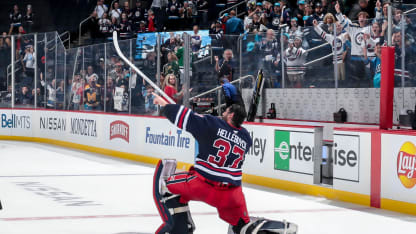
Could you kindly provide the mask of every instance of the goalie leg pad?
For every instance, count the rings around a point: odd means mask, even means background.
[[[188,203],[181,203],[180,200],[180,196],[178,195],[171,195],[167,197],[165,197],[163,202],[165,203],[168,210],[173,219],[173,224],[174,224],[171,231],[169,232],[172,234],[187,234],[185,233],[191,234],[195,230],[195,226],[193,221],[191,215],[189,208]]]
[[[279,234],[296,234],[298,229],[297,225],[296,224],[284,221],[278,221],[266,219],[264,218],[250,217],[250,222],[243,226],[241,229],[238,234],[274,234],[272,233]],[[230,226],[229,233],[230,233],[231,228]]]
[[[163,234],[167,233],[174,234],[183,234],[192,233],[195,228],[193,221],[190,214],[188,204],[179,202],[181,196],[177,195],[172,195],[168,190],[166,186],[166,180],[172,175],[173,175],[176,169],[176,160],[160,160],[155,170],[154,176],[153,197],[159,213],[164,223],[157,229],[156,234]]]

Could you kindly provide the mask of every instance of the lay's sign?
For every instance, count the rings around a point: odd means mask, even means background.
[[[415,174],[416,166],[416,147],[413,143],[409,142],[405,142],[401,147],[397,157],[397,171],[398,177],[401,182],[406,188],[410,189],[414,187],[416,183],[416,172]]]

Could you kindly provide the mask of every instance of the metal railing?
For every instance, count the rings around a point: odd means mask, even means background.
[[[199,98],[200,97],[216,91],[222,88],[222,86],[218,86],[202,93],[197,95],[190,98],[189,99],[190,101],[196,98]],[[248,78],[250,78],[254,79],[254,76],[252,75],[248,75],[241,77],[238,79],[234,80],[229,83],[233,84],[239,82]]]
[[[416,8],[414,8],[409,10],[403,13],[407,14],[411,13],[415,11],[416,11]]]
[[[78,45],[81,45],[82,27],[82,25],[94,16],[91,15],[85,19],[84,20],[80,22],[79,27],[78,43]]]
[[[237,7],[243,4],[248,4],[246,3],[250,0],[245,0],[243,1],[238,3],[230,7],[223,10],[219,13],[219,17],[220,17],[225,13],[235,8],[236,8],[236,15],[239,16],[238,13]],[[245,13],[244,11],[243,15]]]
[[[68,42],[68,49],[70,49],[71,43],[71,35],[69,31],[67,31],[63,32],[63,33],[59,35],[59,37],[62,42],[62,44],[66,44],[64,43]],[[62,39],[65,35],[69,35],[68,36],[66,39],[62,40]]]

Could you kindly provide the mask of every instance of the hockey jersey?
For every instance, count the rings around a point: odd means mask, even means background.
[[[351,55],[354,56],[363,56],[362,45],[362,44],[364,40],[364,33],[370,35],[371,30],[371,26],[370,25],[363,27],[358,26],[360,25],[356,25],[352,24],[350,20],[345,19],[343,15],[339,12],[336,16],[338,20],[346,31],[350,35],[351,39],[351,45],[352,43],[351,50]]]
[[[285,56],[287,68],[287,74],[303,74],[306,69],[305,65],[308,52],[304,49],[300,47],[301,48],[292,47],[294,48],[287,48],[285,51]]]
[[[194,167],[197,173],[210,180],[230,183],[236,186],[240,186],[242,177],[242,166],[245,160],[245,156],[252,144],[252,140],[248,132],[245,128],[237,128],[228,124],[228,123],[217,117],[209,115],[202,115],[196,114],[186,107],[174,104],[168,104],[163,109],[163,114],[167,117],[169,121],[173,123],[178,127],[191,133],[198,142],[198,147],[199,153],[196,157]]]
[[[326,33],[326,32],[321,29],[321,27],[317,26],[313,28],[321,37],[331,45],[333,51],[336,55],[336,62],[339,63],[343,63],[342,57],[345,50],[345,43],[346,39],[345,34],[340,34],[336,36],[336,40],[334,40],[334,35]]]
[[[377,44],[384,41],[384,40],[381,39],[381,37],[372,37],[365,41],[365,39],[362,44],[362,48],[365,49],[367,49],[367,56],[370,58],[374,58],[376,56],[375,52],[375,48]]]

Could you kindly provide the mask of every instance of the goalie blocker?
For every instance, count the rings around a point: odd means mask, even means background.
[[[177,176],[182,174],[180,173],[175,174],[176,166],[176,160],[172,159],[163,159],[165,160],[160,160],[156,167],[154,175],[153,194],[154,200],[163,223],[156,232],[156,234],[168,233],[171,234],[184,234],[193,233],[195,227],[189,209],[188,203],[180,203],[180,195],[171,194],[166,187],[166,183],[171,176]],[[297,225],[292,223],[271,220],[263,218],[250,217],[250,222],[246,224],[246,223],[240,221],[236,226],[230,226],[227,234],[266,234],[270,233],[289,234],[297,234]]]

